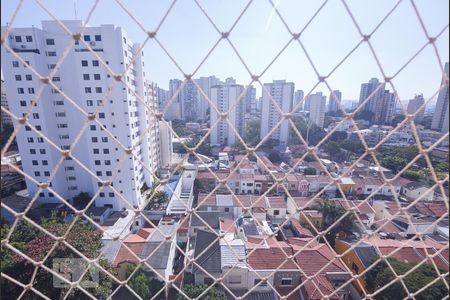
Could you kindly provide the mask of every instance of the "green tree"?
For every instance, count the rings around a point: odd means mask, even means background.
[[[73,197],[73,205],[79,208],[85,208],[86,206],[92,198],[87,192],[80,192],[79,194]]]
[[[190,299],[194,299],[198,297],[204,291],[209,287],[205,284],[199,285],[188,284],[183,287],[183,291],[189,298]],[[199,299],[204,300],[226,300],[227,298],[225,294],[221,291],[217,290],[215,287],[212,287]],[[185,300],[186,299],[180,292],[177,299],[181,300]]]
[[[420,172],[412,170],[407,170],[401,175],[404,177],[411,180],[415,181],[419,181],[421,177],[421,176]]]
[[[314,124],[310,124],[309,129],[309,134],[308,131],[308,126],[307,122],[302,116],[298,116],[291,118],[295,126],[300,133],[304,140],[306,141],[308,135],[308,142],[309,146],[314,146],[322,140],[325,135],[325,131],[321,128]],[[300,140],[297,134],[292,129],[291,131],[290,144],[301,144]]]
[[[282,160],[280,154],[278,152],[274,151],[272,152],[268,155],[268,159],[273,163],[281,163]]]
[[[128,283],[129,287],[135,291],[140,297],[144,299],[148,299],[150,295],[150,290],[149,285],[150,283],[148,278],[141,266],[138,266],[138,269],[133,275]],[[136,266],[128,265],[126,271],[126,277],[128,278],[134,270],[135,270]]]
[[[340,217],[346,213],[345,209],[339,206],[336,206],[333,201],[327,200],[322,201],[324,202],[319,203],[316,207],[317,210],[322,213],[322,226],[321,230],[326,230],[327,232],[325,237],[328,241],[334,248],[336,236],[339,232],[352,230],[355,227],[354,216],[352,213],[348,214],[332,228],[329,227],[334,224]]]
[[[244,132],[243,139],[248,146],[253,147],[257,145],[260,141],[260,132],[261,128],[260,124],[260,120],[251,120],[246,124]]]
[[[378,262],[375,266],[366,273],[365,277],[368,290],[372,293],[389,283],[391,283],[396,277],[392,272],[385,262]],[[403,280],[409,292],[414,293],[438,277],[438,275],[433,267],[427,264],[423,264],[414,271],[406,276]],[[448,290],[443,281],[439,280],[427,288],[422,292],[415,296],[415,299],[421,300],[444,299],[448,294]],[[375,299],[402,299],[407,297],[407,294],[402,285],[399,281],[397,281],[376,295],[375,294]],[[408,263],[397,260],[393,258],[388,258],[388,261],[398,275],[402,275],[416,266],[416,263]],[[447,272],[439,267],[439,271],[442,275]],[[448,275],[445,280],[448,282]]]
[[[334,141],[327,141],[323,147],[324,151],[331,157],[338,155],[341,153],[340,147],[339,143],[338,143]]]

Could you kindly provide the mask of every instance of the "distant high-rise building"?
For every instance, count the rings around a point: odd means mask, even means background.
[[[297,112],[303,109],[302,108],[303,103],[299,104],[303,99],[304,98],[304,94],[303,90],[297,90],[294,95],[293,102],[293,108],[294,112]]]
[[[1,106],[9,110],[9,108],[6,94],[4,81],[2,79],[1,84]],[[1,111],[1,125],[3,130],[4,126],[12,126],[13,124],[11,117],[5,112],[3,111]]]
[[[125,77],[134,78],[128,87],[119,82],[110,90],[113,79],[107,76],[107,72],[98,59],[90,53],[82,43],[76,43],[55,72],[51,74],[72,39],[56,21],[42,21],[42,27],[13,28],[5,40],[8,45],[42,76],[52,76],[52,82],[90,116],[88,117],[63,97],[58,90],[49,85],[44,86],[36,104],[28,118],[29,123],[51,141],[53,146],[27,126],[19,132],[16,138],[22,161],[23,170],[38,182],[50,182],[51,189],[65,199],[71,200],[82,191],[93,195],[98,192],[95,202],[96,206],[107,206],[115,210],[133,207],[143,209],[147,203],[141,192],[142,185],[152,186],[153,174],[146,169],[156,170],[154,162],[158,159],[152,156],[158,146],[156,139],[155,127],[148,132],[146,127],[153,125],[152,115],[147,108],[156,106],[155,86],[146,85],[143,69],[142,51],[140,45],[132,42],[122,28],[111,25],[103,25],[96,27],[84,26],[81,21],[61,21],[71,32],[79,32],[84,29],[82,38],[96,48],[96,54],[106,61],[114,73],[121,74],[128,69]],[[9,51],[2,47],[2,66],[10,110],[15,115],[21,117],[28,111],[30,104],[42,86],[42,81],[37,77]],[[38,201],[61,203],[57,196],[47,189],[40,190],[36,182],[26,179],[28,191],[31,197],[38,193]],[[121,162],[120,171],[112,177],[124,152],[118,145],[117,141],[134,153]],[[67,156],[60,165],[61,150],[68,151],[77,158],[78,163]],[[50,181],[52,170],[59,165],[54,177]],[[115,190],[102,183],[110,180]],[[79,136],[87,122],[87,129]],[[88,173],[85,168],[89,169],[96,177]],[[152,91],[146,96],[145,91]]]
[[[211,89],[211,99],[219,111],[220,113],[229,112],[226,120],[219,120],[217,125],[215,125],[220,116],[215,109],[211,109],[210,119],[211,129],[210,140],[212,145],[220,145],[222,146],[235,144],[238,140],[234,130],[230,126],[230,122],[237,132],[242,136],[243,133],[244,121],[245,103],[242,98],[237,104],[238,98],[244,90],[243,86],[234,84],[230,81],[227,81],[231,84],[225,84],[213,86]]]
[[[446,134],[449,130],[449,86],[447,85],[439,92],[436,104],[435,111],[432,122],[431,129],[439,131]],[[445,72],[448,79],[449,73],[449,65],[448,61],[445,65]],[[441,86],[445,84],[444,77],[441,82]]]
[[[171,79],[169,82],[169,96],[168,103],[166,108],[165,118],[168,120],[181,119],[181,115],[182,109],[181,110],[182,100],[181,102],[182,96],[182,90],[178,91],[182,85],[182,81],[178,79]]]
[[[158,87],[157,92],[158,105],[159,111],[163,111],[163,110],[167,104],[170,98],[170,92],[161,88]],[[167,117],[165,114],[164,118],[167,119]]]
[[[199,93],[198,89],[192,81],[186,81],[182,89],[181,102],[182,100],[181,111],[181,118],[186,121],[196,121],[202,118],[202,115],[200,111],[200,104]]]
[[[385,83],[380,83],[377,78],[373,78],[367,83],[362,83],[361,88],[359,102],[360,106],[368,97],[370,99],[362,106],[361,112],[368,111],[372,113],[371,124],[375,124],[379,125],[388,124],[392,121],[395,111],[395,107],[396,101],[395,95],[386,90],[385,89]]]
[[[413,114],[417,112],[416,116],[414,120],[416,122],[422,122],[425,109],[424,106],[419,112],[419,109],[425,102],[424,98],[422,94],[417,94],[419,95],[415,95],[414,99],[409,100],[407,108],[407,113],[409,114]]]
[[[328,102],[328,111],[331,112],[340,112],[339,106],[338,103],[342,106],[342,94],[339,90],[335,90],[329,95]],[[334,93],[334,97],[333,95]],[[336,102],[337,101],[339,102]]]
[[[216,77],[214,76],[211,76],[207,77],[201,77],[195,80],[202,90],[208,97],[210,100],[211,96],[211,87],[220,84],[220,80]],[[199,119],[206,120],[207,116],[208,108],[210,108],[210,104],[205,97],[202,92],[198,91],[198,101],[199,115]]]
[[[316,125],[321,128],[323,128],[325,115],[326,105],[326,96],[322,95],[321,91],[316,93],[309,96],[310,104],[310,111],[309,118],[310,122]]]
[[[257,107],[256,106],[256,88],[252,87],[254,86],[249,86],[248,85],[247,90],[245,97],[245,112],[253,115],[256,114]]]
[[[261,129],[260,136],[262,140],[268,133],[271,129],[275,127],[280,120],[282,120],[282,116],[280,112],[273,102],[276,102],[282,113],[288,113],[292,111],[292,104],[294,92],[294,83],[283,80],[275,80],[271,83],[265,83],[262,95]],[[290,129],[290,123],[285,119],[272,133],[269,138],[279,142],[280,144],[287,145],[289,139]]]
[[[303,110],[304,111],[310,111],[310,95],[308,95],[304,97]]]

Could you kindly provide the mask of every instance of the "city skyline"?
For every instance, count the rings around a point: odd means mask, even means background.
[[[186,73],[192,73],[219,37],[195,3],[180,2],[175,4],[160,29],[161,42]],[[261,5],[252,3],[230,35],[230,39],[252,72],[259,74],[291,38],[268,2]],[[328,2],[302,35],[302,41],[320,74],[327,74],[361,39],[341,2]],[[423,33],[419,34],[420,24],[411,12],[411,3],[401,3],[394,12],[378,30],[371,40],[380,62],[388,75],[394,74],[427,40]],[[428,47],[404,70],[393,81],[403,104],[421,92],[426,100],[435,93],[441,81],[441,71],[432,47]],[[314,91],[310,90],[317,82],[317,77],[298,43],[291,43],[276,61],[260,79],[262,84],[283,79],[294,82],[296,89],[302,89],[305,94],[320,92],[328,96],[330,90],[322,83]],[[343,92],[344,100],[358,100],[360,84],[374,77],[383,78],[367,45],[361,45],[329,79],[330,86]],[[244,86],[250,83],[250,76],[227,42],[221,41],[203,65],[193,77],[197,78],[214,75],[223,79],[231,76]],[[147,78],[157,83],[159,87],[169,90],[169,79],[184,77],[154,41],[149,40],[144,50],[150,63],[145,67]],[[348,4],[363,32],[370,32],[394,5],[389,2],[368,2],[363,5],[351,0]],[[137,42],[143,41],[146,35],[128,15],[117,5],[109,5],[107,14],[101,15],[94,13],[89,23],[93,26],[113,23],[125,29],[130,37]],[[300,11],[298,3],[279,1],[277,8],[291,27],[293,32],[298,31],[306,24],[313,12],[319,8],[319,3],[303,3]],[[234,6],[222,1],[201,4],[221,30],[229,28],[238,15],[234,11],[242,10],[246,3],[242,2]],[[435,36],[443,28],[448,18],[448,10],[418,2],[417,5],[430,35]],[[126,5],[147,30],[155,28],[171,3],[149,5],[153,9],[140,11],[134,1]],[[29,3],[34,9],[19,12],[12,27],[40,26],[40,21],[51,17],[34,3]],[[72,4],[47,1],[56,12],[59,19],[75,19],[75,8]],[[448,60],[448,27],[436,42],[442,65]],[[91,5],[76,1],[76,18],[85,19]],[[2,17],[7,23],[15,7],[15,2],[2,3]],[[258,99],[261,95],[261,85],[255,84]],[[96,7],[99,11],[106,6],[101,2]],[[400,48],[397,40],[397,36],[402,36]],[[329,47],[333,47],[333,55],[329,55]],[[269,43],[279,47],[264,47]],[[362,62],[365,66],[364,70],[358,68]],[[413,28],[418,33],[409,35]],[[437,63],[430,64],[430,59]],[[393,89],[387,84],[387,89]],[[182,21],[189,19],[188,23]]]

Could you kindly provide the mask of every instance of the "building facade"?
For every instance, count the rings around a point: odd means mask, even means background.
[[[235,132],[230,126],[230,122],[237,132],[242,136],[244,128],[245,96],[241,94],[244,92],[244,86],[233,84],[214,85],[211,89],[211,99],[217,109],[220,113],[225,113],[229,111],[227,118],[227,120],[219,120],[216,126],[215,125],[220,116],[216,110],[212,107],[210,114],[211,133],[210,137],[211,145],[218,145],[222,146],[229,145],[234,145],[238,140]]]
[[[269,132],[283,118],[279,110],[273,103],[274,101],[283,113],[290,113],[292,110],[292,106],[294,91],[294,83],[283,80],[276,80],[271,83],[264,84],[265,89],[263,89],[262,94],[261,130],[260,137],[262,140]],[[281,144],[287,145],[289,139],[290,129],[290,123],[286,120],[283,121],[271,134],[269,139],[276,141]]]
[[[321,128],[323,128],[325,115],[326,105],[326,96],[322,95],[321,91],[316,93],[316,94],[309,95],[310,107],[310,111],[309,118],[311,123],[316,125]]]
[[[394,94],[386,90],[385,89],[385,83],[380,83],[377,78],[371,78],[368,83],[363,83],[361,86],[359,104],[360,106],[366,99],[370,99],[362,106],[361,112],[371,112],[371,124],[375,124],[380,125],[389,124],[392,120],[394,116],[396,103],[396,99]]]
[[[417,123],[422,121],[425,109],[425,107],[421,108],[421,107],[425,102],[424,98],[422,94],[417,94],[419,95],[415,95],[414,99],[409,100],[407,108],[407,113],[410,114],[414,114],[417,112],[416,116],[413,120]]]
[[[149,121],[148,101],[155,98],[146,95],[144,64],[139,44],[132,43],[123,29],[112,25],[102,25],[98,27],[87,27],[81,37],[116,74],[121,74],[131,64],[123,78],[128,86],[114,80],[101,63],[81,42],[76,42],[56,72],[51,74],[64,50],[72,40],[56,21],[42,21],[42,29],[34,27],[24,28],[13,28],[5,42],[42,76],[52,76],[51,80],[59,89],[55,89],[50,85],[45,85],[28,119],[31,125],[56,145],[58,150],[28,127],[18,132],[17,141],[24,171],[39,182],[49,182],[53,190],[65,199],[71,199],[82,191],[93,195],[101,188],[95,201],[97,206],[107,206],[115,210],[134,207],[143,207],[145,203],[139,191],[144,183],[151,187],[153,176],[149,170],[155,170],[153,154],[155,145],[146,131]],[[37,93],[41,80],[2,46],[2,60],[7,94],[11,95],[8,105],[16,116],[23,116]],[[47,189],[39,192],[38,201],[59,203],[56,196]],[[70,157],[65,157],[51,181],[49,177],[61,158],[61,150],[68,150],[80,163],[76,162]],[[79,32],[83,25],[81,21],[62,21],[73,32]],[[31,197],[37,193],[39,188],[35,183],[27,179],[27,188]],[[123,150],[118,143],[132,150],[133,156]],[[69,97],[78,107],[63,97],[60,91]],[[104,180],[110,184],[103,185]]]
[[[1,82],[1,106],[9,110],[9,109],[6,92],[5,89],[5,84],[3,80]],[[5,112],[3,111],[1,111],[1,126],[2,130],[5,126],[12,126],[13,124],[11,117]]]
[[[328,111],[331,112],[338,112],[340,111],[339,107],[340,104],[342,107],[342,94],[339,90],[335,90],[329,95],[328,102]],[[333,95],[334,93],[334,97]],[[338,102],[336,102],[337,100]],[[339,102],[339,105],[338,104]]]
[[[449,86],[447,85],[440,90],[437,100],[435,111],[432,122],[431,129],[439,131],[446,134],[449,130]],[[448,61],[445,65],[445,71],[448,79],[449,73],[449,65]],[[445,84],[445,80],[443,77],[441,84],[441,86]]]

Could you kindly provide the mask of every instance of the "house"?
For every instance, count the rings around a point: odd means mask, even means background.
[[[374,221],[375,217],[375,211],[370,204],[366,201],[358,200],[352,200],[336,199],[332,200],[335,205],[343,208],[346,210],[353,210],[366,228],[359,228],[363,231],[370,227]],[[361,227],[361,223],[355,220],[356,225]]]
[[[341,190],[346,194],[353,193],[355,190],[355,182],[349,177],[344,177],[340,179],[338,183],[337,183]]]
[[[151,241],[150,237],[156,232],[154,228],[148,230],[142,229],[135,234],[129,234],[124,240],[112,262],[112,266],[117,269],[119,280],[126,280],[126,273],[128,266],[135,266],[141,264],[144,270],[148,275],[161,281],[169,280],[169,277],[174,274],[172,273],[175,256],[175,240],[169,241]]]
[[[222,277],[221,249],[217,234],[212,232],[199,229],[196,234],[194,250],[194,258],[196,262],[192,267],[192,273],[194,276],[194,281],[196,285],[204,284],[211,285],[218,278]]]
[[[449,270],[448,259],[448,249],[446,245],[441,244],[429,241],[416,241],[408,240],[407,242],[390,239],[368,238],[363,242],[340,240],[336,240],[335,249],[338,254],[342,254],[347,251],[342,257],[344,262],[352,271],[355,275],[360,274],[372,264],[373,260],[383,255],[397,259],[404,262],[420,263],[424,260],[430,265],[432,259],[436,265],[448,271]],[[361,276],[356,279],[353,283],[354,287],[362,294],[367,291],[365,277]],[[427,253],[433,257],[427,258]],[[352,246],[353,250],[349,250]]]
[[[283,219],[286,217],[287,211],[287,205],[285,199],[284,201],[284,197],[268,196],[267,198],[266,196],[267,204],[267,217],[271,219]]]
[[[198,230],[204,230],[209,231],[213,230],[217,232],[219,229],[219,221],[220,217],[233,219],[233,215],[230,213],[223,213],[215,211],[199,211],[191,215],[190,223],[189,228],[189,237],[193,237]]]
[[[305,210],[300,213],[299,223],[303,226],[314,231],[314,232],[322,230],[321,229],[323,220],[323,216],[322,213],[316,210]],[[314,228],[311,227],[314,226]]]
[[[111,208],[107,207],[103,206],[105,207],[93,207],[89,208],[86,212],[87,217],[88,216],[99,225],[103,225],[106,219],[111,213]]]
[[[418,182],[410,182],[404,186],[402,191],[403,193],[409,201],[413,201],[416,200],[420,198],[420,201],[433,201],[434,197],[434,190],[429,187],[428,185]]]
[[[308,197],[288,197],[286,202],[288,214],[294,218],[297,219],[299,218],[299,210],[309,209],[315,206],[316,202],[317,204],[317,199],[312,200],[312,198]]]
[[[240,239],[226,240],[221,239],[219,243],[220,245],[220,251],[221,259],[220,261],[222,274],[226,274],[223,280],[224,284],[232,291],[241,290],[247,289],[248,285],[248,280],[249,270],[245,260],[246,252],[244,241]]]

